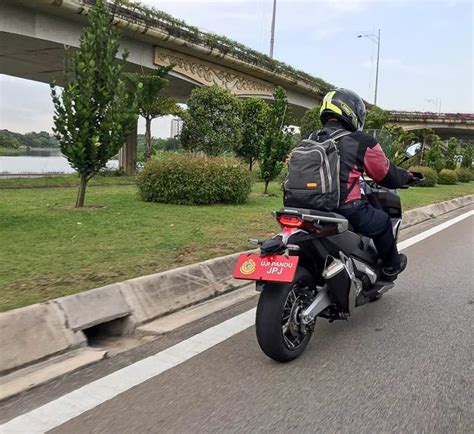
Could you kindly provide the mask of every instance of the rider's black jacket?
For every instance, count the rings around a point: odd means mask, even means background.
[[[375,138],[361,131],[356,131],[343,137],[338,142],[338,146],[340,157],[340,168],[341,204],[360,199],[361,195],[359,180],[360,176],[365,173],[376,182],[385,187],[393,189],[398,188],[406,184],[412,177],[411,173],[394,165],[389,161],[380,145]],[[342,124],[335,120],[329,120],[318,134],[312,133],[309,138],[320,141],[327,139],[329,135],[337,130],[345,128]]]

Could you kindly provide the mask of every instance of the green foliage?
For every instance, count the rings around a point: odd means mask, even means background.
[[[418,140],[412,132],[406,132],[400,127],[396,125],[386,125],[383,129],[367,130],[367,133],[375,137],[378,142],[382,147],[388,159],[395,165],[407,168],[412,164],[415,164],[416,156],[405,162],[405,152],[407,147]]]
[[[241,102],[228,91],[216,86],[194,88],[188,101],[188,108],[187,115],[181,135],[181,141],[184,149],[191,151],[201,151],[210,156],[217,156],[226,151],[230,151],[234,148],[240,146],[242,138]]]
[[[51,85],[53,103],[55,108],[54,119],[54,131],[62,152],[67,158],[70,164],[81,175],[81,182],[75,207],[83,207],[86,187],[88,182],[107,162],[111,157],[117,154],[136,124],[137,118],[137,109],[135,97],[131,95],[121,77],[124,64],[115,60],[119,47],[119,32],[110,22],[103,0],[98,0],[89,15],[89,22],[80,39],[79,49],[73,51],[66,48],[65,80],[66,84],[62,92],[58,92],[54,84]],[[128,58],[125,52],[122,57],[124,61]]]
[[[442,170],[445,164],[443,156],[441,150],[441,139],[436,135],[431,136],[431,144],[429,149],[425,156],[425,164],[429,167],[433,169],[438,172]]]
[[[457,167],[455,158],[458,153],[459,143],[459,142],[456,138],[452,137],[448,140],[446,155],[445,156],[445,168],[453,170]]]
[[[59,147],[58,142],[54,136],[45,131],[37,132],[29,132],[24,134],[12,132],[6,129],[0,130],[0,147],[7,148],[17,149],[20,147],[43,148],[55,148]]]
[[[472,169],[473,160],[474,148],[474,144],[471,142],[467,142],[463,148],[461,167],[465,168]]]
[[[289,118],[287,97],[285,92],[281,87],[277,87],[274,91],[273,95],[274,101],[270,110],[267,133],[261,149],[259,160],[260,177],[265,182],[265,188],[264,192],[266,195],[269,182],[276,178],[281,171],[291,149],[293,145],[292,132],[288,129]]]
[[[147,162],[143,170],[137,177],[137,184],[140,195],[144,201],[166,203],[182,205],[199,205],[221,203],[239,204],[245,202],[251,190],[252,181],[250,173],[241,165],[234,161],[227,161],[216,158],[204,159],[189,157],[191,155],[169,154],[158,159]]]
[[[16,138],[16,133],[11,133],[10,131],[3,129],[4,130],[0,130],[0,147],[5,148],[7,148],[16,149],[20,147],[20,143],[17,137]]]
[[[433,187],[437,184],[438,180],[438,173],[434,170],[428,167],[424,166],[413,166],[409,168],[409,171],[422,173],[425,179],[424,183],[421,187]]]
[[[373,106],[370,110],[368,110],[364,128],[367,129],[382,129],[387,123],[389,119],[390,114],[377,106]]]
[[[470,170],[466,168],[460,167],[462,168],[457,168],[455,171],[457,175],[459,183],[460,182],[470,182],[473,172]]]
[[[309,136],[309,134],[322,128],[320,117],[320,106],[316,106],[306,111],[301,121],[300,130],[301,137],[305,138]]]
[[[151,126],[152,120],[158,117],[169,115],[182,116],[183,110],[177,104],[176,99],[160,95],[161,91],[169,84],[168,80],[165,78],[174,65],[159,67],[150,74],[140,73],[136,73],[128,74],[129,80],[133,83],[137,90],[137,101],[140,115],[144,117],[146,130],[145,137],[145,159],[150,159],[152,155],[152,147]]]
[[[456,171],[448,169],[444,169],[439,172],[438,181],[438,183],[444,185],[449,185],[456,184],[457,180],[458,180]]]
[[[268,124],[268,120],[270,108],[261,98],[250,98],[243,101],[242,106],[242,142],[234,144],[234,150],[235,154],[249,165],[249,170],[252,170],[253,165],[258,158],[266,136]]]
[[[164,139],[158,138],[160,139],[156,139],[156,146],[158,150],[160,150],[168,152],[174,152],[178,151],[182,149],[182,146],[180,141],[179,138],[173,137],[169,137],[171,138]]]

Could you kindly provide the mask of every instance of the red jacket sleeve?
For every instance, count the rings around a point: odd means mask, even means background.
[[[379,143],[374,146],[367,147],[364,158],[364,170],[374,181],[383,186],[389,188],[398,188],[406,184],[411,179],[411,174],[407,171],[401,168],[399,168],[390,163]]]

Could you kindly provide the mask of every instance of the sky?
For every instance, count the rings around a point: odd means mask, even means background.
[[[352,89],[368,101],[373,102],[375,79],[376,44],[368,38],[357,38],[357,34],[375,34],[381,29],[378,105],[385,109],[435,111],[439,101],[443,112],[474,112],[474,69],[473,34],[474,12],[473,2],[466,0],[277,0],[276,26],[274,57],[294,67],[321,78],[337,86]],[[142,3],[153,6],[202,29],[227,36],[262,52],[268,53],[273,0],[222,0],[218,1],[190,0],[142,0]],[[0,127],[20,132],[45,130],[51,131],[53,110],[47,85],[0,74]],[[154,120],[153,135],[163,137],[170,136],[169,119]],[[139,122],[139,133],[144,131],[143,122]]]

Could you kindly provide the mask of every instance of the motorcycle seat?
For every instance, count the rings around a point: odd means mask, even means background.
[[[340,214],[334,212],[330,212],[312,209],[295,208],[289,207],[285,207],[281,209],[280,208],[280,213],[298,214],[302,214],[314,216],[319,216],[323,218],[335,218],[343,220],[346,220],[346,218]]]

